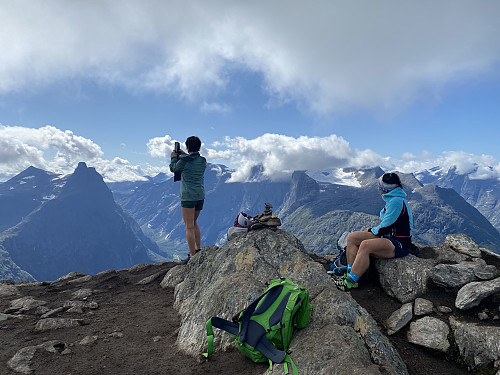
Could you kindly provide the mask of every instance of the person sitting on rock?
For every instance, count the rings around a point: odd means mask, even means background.
[[[344,291],[357,287],[359,278],[367,271],[370,263],[370,256],[377,258],[395,258],[407,256],[414,248],[411,242],[413,223],[413,216],[409,205],[405,198],[406,194],[403,190],[399,176],[395,173],[386,173],[378,179],[378,188],[381,195],[386,204],[380,213],[381,222],[377,227],[368,228],[364,231],[351,232],[347,238],[346,254],[348,266],[346,275],[332,278],[338,289]]]

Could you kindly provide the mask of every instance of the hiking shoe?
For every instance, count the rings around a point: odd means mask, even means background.
[[[180,264],[184,264],[184,265],[188,263],[191,258],[188,254],[188,257],[180,261]]]
[[[348,291],[349,289],[358,288],[358,286],[359,286],[357,282],[353,284],[349,287],[346,281],[348,275],[347,274],[339,277],[333,277],[331,278],[338,289],[342,291]]]

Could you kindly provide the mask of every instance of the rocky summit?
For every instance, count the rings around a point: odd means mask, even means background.
[[[265,363],[256,364],[237,351],[234,342],[226,332],[215,329],[215,351],[208,361],[199,356],[207,347],[205,322],[213,316],[229,319],[263,293],[267,282],[277,277],[287,277],[307,288],[314,307],[308,327],[295,332],[290,349],[299,374],[438,374],[495,373],[500,363],[499,275],[500,259],[493,253],[480,248],[480,257],[468,255],[452,246],[475,249],[477,245],[465,235],[455,235],[440,246],[421,246],[421,256],[376,261],[366,281],[357,289],[345,294],[337,290],[324,269],[332,260],[307,252],[295,236],[282,230],[264,228],[241,235],[221,247],[207,245],[185,265],[170,262],[138,265],[122,270],[108,270],[95,275],[73,272],[51,282],[1,282],[0,288],[0,373],[4,374],[195,374],[284,374],[283,365],[275,364],[271,372]],[[470,274],[471,268],[475,278],[463,277],[460,273]],[[443,271],[442,266],[458,267]],[[489,268],[489,276],[481,271]]]

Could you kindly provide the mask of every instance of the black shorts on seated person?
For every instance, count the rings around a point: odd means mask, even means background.
[[[403,257],[409,254],[411,252],[410,251],[407,247],[403,246],[403,244],[396,239],[391,237],[386,238],[389,239],[391,241],[395,248],[395,258],[398,258]]]

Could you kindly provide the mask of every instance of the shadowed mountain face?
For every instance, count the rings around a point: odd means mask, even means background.
[[[80,163],[57,196],[41,205],[15,226],[4,232],[0,238],[0,242],[15,264],[38,280],[52,280],[72,271],[78,271],[86,273],[96,273],[109,268],[125,268],[140,263],[145,263],[160,259],[157,255],[158,246],[144,235],[135,221],[125,213],[114,201],[112,194],[99,174],[92,168],[87,168],[86,163]]]
[[[446,171],[437,167],[418,173],[417,176],[423,183],[431,183],[441,187],[454,189],[458,193],[470,204],[479,210],[493,225],[498,230],[500,230],[500,181],[496,178],[474,178],[474,173],[477,173],[477,168],[468,174],[459,174],[455,166]]]
[[[4,183],[0,184],[0,232],[9,228],[17,224],[25,217],[43,203],[54,198],[65,183],[65,179],[58,175],[34,167],[30,167]]]
[[[225,243],[227,228],[233,224],[235,218],[241,210],[253,216],[262,212],[266,202],[271,202],[276,208],[280,205],[289,189],[289,182],[273,182],[225,183],[231,177],[231,171],[222,165],[208,164],[205,174],[205,191],[206,195],[204,207],[198,220],[202,237],[202,245]],[[116,201],[138,222],[145,234],[157,242],[163,253],[169,256],[176,254],[187,253],[187,246],[185,238],[185,228],[182,218],[179,197],[180,182],[175,184],[171,178],[165,182],[155,183],[156,182],[138,184],[133,192],[127,192],[113,191]]]

